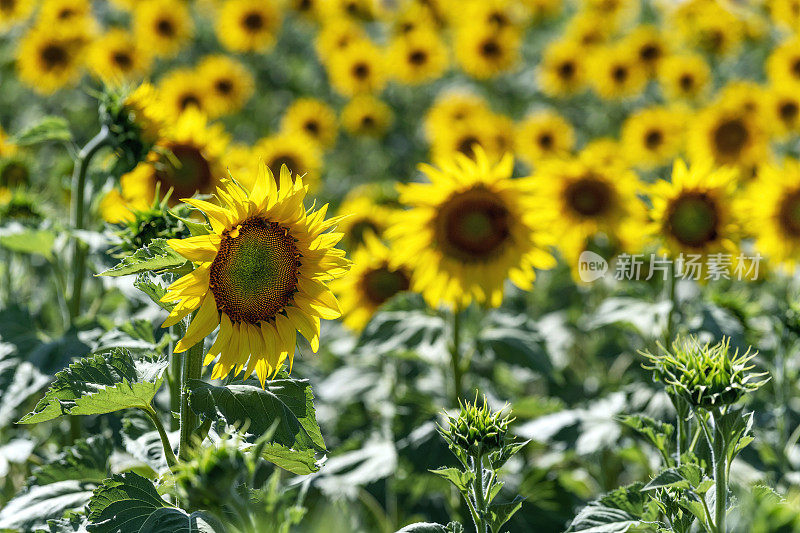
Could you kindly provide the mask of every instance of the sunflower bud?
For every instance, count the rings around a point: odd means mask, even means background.
[[[41,199],[36,198],[29,193],[23,190],[17,190],[6,195],[0,189],[0,224],[10,221],[15,221],[27,226],[34,226],[43,220],[44,216],[39,207],[41,204]]]
[[[509,424],[513,419],[508,415],[503,416],[503,410],[495,411],[490,410],[484,395],[483,404],[480,408],[476,399],[474,403],[467,402],[463,404],[460,403],[461,411],[457,417],[449,417],[448,428],[439,428],[440,432],[451,448],[458,448],[464,450],[468,455],[477,456],[490,453],[501,449],[506,442]]]
[[[701,345],[694,337],[676,339],[673,343],[671,352],[659,345],[664,354],[658,355],[641,352],[650,361],[643,367],[654,371],[655,377],[668,385],[672,392],[683,397],[693,406],[709,409],[737,402],[745,393],[755,391],[770,378],[762,379],[767,373],[753,373],[749,371],[754,367],[748,364],[757,354],[749,351],[740,356],[737,349],[731,354],[728,337],[718,343]]]
[[[213,512],[219,512],[227,501],[226,494],[235,499],[237,488],[246,482],[250,469],[247,457],[236,445],[236,439],[223,439],[218,447],[206,447],[198,450],[198,455],[186,462],[180,464],[175,475],[176,488],[182,501],[186,502],[189,509],[204,509]]]
[[[184,221],[191,216],[191,208],[185,204],[180,204],[170,211],[168,207],[169,193],[162,200],[158,199],[159,195],[157,190],[153,203],[148,208],[141,210],[131,210],[132,217],[124,222],[122,228],[116,233],[120,240],[114,254],[127,255],[149,244],[155,239],[178,239],[190,237],[190,232]]]

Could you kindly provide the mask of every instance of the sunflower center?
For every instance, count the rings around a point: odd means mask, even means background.
[[[275,157],[268,166],[272,172],[274,178],[279,188],[280,184],[280,172],[283,165],[287,167],[292,174],[292,180],[294,180],[294,174],[300,170],[297,160],[292,155],[284,154]]]
[[[118,51],[112,54],[112,58],[113,62],[122,70],[127,70],[131,68],[133,64],[133,60],[129,53],[122,51]]]
[[[209,163],[198,148],[192,145],[184,144],[174,144],[167,146],[173,156],[162,160],[163,164],[155,173],[156,179],[161,185],[161,191],[165,192],[170,188],[174,189],[174,198],[184,198],[192,196],[197,191],[206,192],[210,189],[213,179],[211,168]]]
[[[781,203],[778,216],[781,226],[785,234],[796,238],[800,236],[800,190],[787,195]]]
[[[217,92],[224,95],[228,95],[232,93],[234,86],[233,82],[229,79],[218,79],[215,84],[215,88]]]
[[[50,69],[66,65],[69,59],[69,56],[66,50],[63,46],[56,44],[49,44],[41,50],[41,57],[47,68]]]
[[[426,63],[428,57],[426,51],[422,50],[415,50],[409,54],[408,58],[410,63],[414,65],[420,66]]]
[[[13,10],[16,4],[16,0],[0,0],[0,11],[9,11]]]
[[[475,188],[452,196],[442,207],[436,219],[438,234],[437,238],[446,254],[466,262],[473,262],[487,259],[496,254],[510,238],[510,213],[501,199],[483,188]]]
[[[70,8],[65,8],[58,12],[57,17],[60,20],[66,20],[72,17],[76,14],[74,10]]]
[[[715,201],[705,193],[692,192],[684,194],[674,201],[671,207],[667,218],[667,222],[670,234],[680,243],[692,247],[701,247],[705,244],[713,241],[717,238],[719,220]]]
[[[793,122],[797,117],[800,112],[800,108],[798,108],[798,104],[792,101],[788,101],[781,104],[779,108],[779,112],[781,119],[785,122]]]
[[[791,67],[792,72],[794,76],[800,78],[800,57],[799,57],[795,59],[794,60]]]
[[[293,239],[284,228],[274,222],[259,218],[252,218],[243,222],[238,228],[238,233],[227,230],[223,233],[219,251],[210,268],[210,285],[218,310],[225,313],[234,322],[247,322],[253,324],[272,318],[288,304],[297,286],[298,265],[299,255]]]
[[[367,232],[371,232],[376,235],[380,235],[380,230],[377,224],[368,219],[362,219],[352,225],[348,236],[352,245],[360,245],[364,243],[364,237]]]
[[[653,150],[657,148],[662,144],[663,140],[663,133],[659,130],[650,130],[645,136],[645,144],[648,149]]]
[[[200,108],[200,100],[197,95],[191,93],[187,93],[180,96],[178,103],[180,110],[186,110],[188,107],[193,106]]]
[[[483,42],[480,48],[480,53],[485,57],[491,59],[498,59],[501,55],[501,48],[498,42],[492,39],[490,39]]]
[[[460,140],[457,144],[457,151],[463,154],[468,156],[472,156],[473,152],[473,146],[479,143],[479,139],[472,135],[467,135]]]
[[[391,270],[388,266],[384,266],[365,273],[361,281],[362,289],[370,302],[375,306],[379,306],[400,292],[408,290],[410,285],[410,281],[404,270]]]
[[[160,19],[155,23],[156,32],[161,35],[165,37],[170,37],[174,36],[175,32],[175,27],[171,20],[165,19]]]
[[[552,134],[548,132],[549,133],[544,133],[539,136],[538,141],[540,147],[546,150],[550,150],[554,144],[554,138]]]
[[[301,11],[306,11],[312,8],[313,4],[312,0],[300,0],[297,5],[297,9]]]
[[[681,76],[679,80],[679,85],[683,91],[690,91],[694,86],[694,77],[690,74],[686,73]]]
[[[612,70],[612,77],[616,83],[623,83],[627,80],[628,76],[628,67],[621,65],[616,65]]]
[[[369,115],[364,115],[361,120],[362,126],[366,128],[370,128],[374,126],[375,124],[375,120],[373,116]]]
[[[748,130],[741,118],[735,118],[721,123],[716,129],[713,136],[715,145],[718,152],[724,155],[734,156],[738,155],[747,143],[749,136]]]
[[[559,77],[565,80],[569,80],[572,79],[575,73],[575,64],[570,61],[565,61],[559,65],[558,70]]]
[[[260,30],[264,27],[265,23],[264,19],[261,13],[257,12],[249,12],[242,17],[242,22],[245,28],[253,32],[256,32]]]
[[[500,11],[493,11],[489,16],[489,21],[493,24],[499,27],[505,27],[510,25],[510,21],[506,14]]]
[[[317,121],[313,120],[309,120],[304,123],[303,129],[309,133],[315,136],[319,134],[320,127]]]
[[[363,80],[367,78],[370,74],[370,70],[369,65],[363,62],[359,62],[353,66],[352,72],[354,76],[358,79]]]
[[[596,217],[601,215],[607,211],[611,206],[612,200],[612,192],[609,186],[601,181],[590,177],[585,177],[574,182],[567,187],[565,192],[565,196],[567,204],[573,211],[582,216],[587,217]]]
[[[646,62],[652,62],[659,58],[661,54],[660,48],[656,45],[652,43],[648,43],[640,49],[640,58]]]

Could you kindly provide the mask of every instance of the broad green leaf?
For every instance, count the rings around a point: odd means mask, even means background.
[[[37,123],[24,130],[15,136],[13,142],[18,145],[25,146],[29,146],[51,141],[61,141],[68,142],[72,140],[72,135],[69,129],[68,122],[63,117],[55,116],[44,116]]]
[[[463,493],[468,493],[470,490],[470,485],[474,482],[475,476],[471,471],[462,471],[456,468],[449,467],[451,468],[442,468],[430,470],[429,471],[449,481]]]
[[[51,420],[65,414],[78,415],[90,415],[107,413],[129,408],[147,408],[161,385],[164,371],[168,365],[167,359],[144,359],[134,360],[128,351],[121,349],[115,349],[105,353],[99,353],[82,359],[72,364],[66,369],[56,374],[55,380],[31,413],[24,416],[18,423],[30,424]]]
[[[447,533],[446,526],[437,523],[420,522],[408,525],[400,529],[395,533]]]
[[[99,276],[109,276],[113,277],[134,274],[149,271],[162,271],[178,267],[183,265],[187,262],[185,258],[168,246],[166,239],[154,239],[149,245],[138,250],[131,255],[124,258],[115,266],[100,273]]]
[[[214,386],[199,380],[190,381],[190,404],[193,410],[207,418],[217,418],[218,414],[222,416],[228,424],[241,427],[247,423],[247,431],[258,438],[272,428],[273,424],[277,421],[271,441],[298,450],[306,450],[327,451],[315,416],[314,397],[309,381],[286,378],[269,381],[263,390],[254,380],[240,385]]]
[[[620,415],[617,418],[621,423],[635,431],[648,441],[664,455],[669,458],[671,454],[671,437],[674,432],[674,428],[672,425],[658,421],[646,416],[640,415]]]
[[[75,480],[67,480],[43,485],[33,485],[23,491],[6,504],[0,512],[0,530],[7,529],[31,531],[37,528],[46,528],[48,520],[62,517],[69,511],[75,511],[80,509],[87,503],[96,485]]]
[[[592,502],[582,509],[571,523],[568,532],[617,533],[623,533],[645,521],[653,521],[656,516],[656,509],[647,492],[642,492],[643,484],[638,482],[634,484],[619,488]]]
[[[40,255],[49,260],[53,258],[53,249],[55,242],[56,234],[49,230],[28,229],[21,231],[0,236],[0,246],[18,253]]]
[[[224,529],[221,524],[201,513],[188,514],[181,509],[174,507],[162,498],[151,481],[131,471],[108,479],[95,491],[89,502],[89,524],[87,529],[91,532],[102,533],[171,533],[181,531],[204,533],[222,532]]]
[[[680,488],[685,489],[691,487],[689,482],[677,469],[669,468],[662,471],[641,489],[647,491],[665,488]]]
[[[488,512],[489,523],[492,533],[498,533],[503,525],[521,508],[524,498],[518,496],[510,502],[493,504],[489,507]]]
[[[552,373],[552,364],[549,358],[540,338],[533,333],[524,331],[517,328],[493,328],[482,332],[478,341],[483,350],[494,354],[497,359],[513,365],[524,367],[546,375]]]
[[[108,438],[101,436],[92,436],[85,440],[79,441],[74,445],[67,448],[53,460],[34,469],[32,473],[32,484],[41,485],[67,480],[75,480],[87,483],[94,483],[98,485],[108,476],[108,460],[113,451],[113,444]]]
[[[294,450],[276,443],[266,443],[263,447],[261,456],[265,459],[284,469],[297,475],[307,475],[319,471],[319,467],[316,463],[316,458],[313,450],[309,449],[305,450]]]

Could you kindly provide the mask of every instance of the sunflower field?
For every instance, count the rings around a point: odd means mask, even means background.
[[[550,533],[800,533],[800,15],[799,0],[0,0],[0,532],[64,533]]]

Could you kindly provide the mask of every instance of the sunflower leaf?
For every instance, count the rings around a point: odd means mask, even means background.
[[[214,386],[199,380],[190,381],[190,404],[193,410],[207,418],[216,418],[220,415],[228,424],[240,427],[247,423],[247,431],[258,437],[271,429],[277,419],[278,423],[270,441],[298,450],[307,450],[326,451],[320,428],[315,416],[314,397],[309,381],[286,378],[269,381],[263,390],[256,382],[250,381],[240,385]]]
[[[182,266],[187,262],[185,258],[168,246],[166,239],[153,239],[149,245],[141,248],[132,254],[124,258],[116,265],[98,274],[98,276],[109,276],[114,277],[140,273],[147,271],[162,271],[171,269]]]
[[[297,475],[307,475],[319,471],[319,467],[316,462],[316,458],[313,449],[303,450],[294,450],[276,443],[268,443],[262,448],[261,456],[265,459],[281,468]]]
[[[61,141],[68,142],[73,139],[67,120],[62,117],[56,116],[44,116],[39,121],[18,134],[14,137],[13,142],[18,145],[23,146],[30,146],[52,141]]]
[[[53,383],[31,413],[24,416],[18,423],[30,424],[51,420],[65,414],[78,415],[103,414],[129,408],[148,408],[163,380],[163,373],[169,364],[166,359],[147,358],[134,360],[129,351],[122,349],[114,349],[108,352],[95,354],[77,361],[57,374]]]
[[[7,234],[0,236],[0,246],[7,249],[18,253],[39,255],[49,260],[53,258],[53,249],[56,238],[56,234],[48,230],[26,229],[19,232]]]

